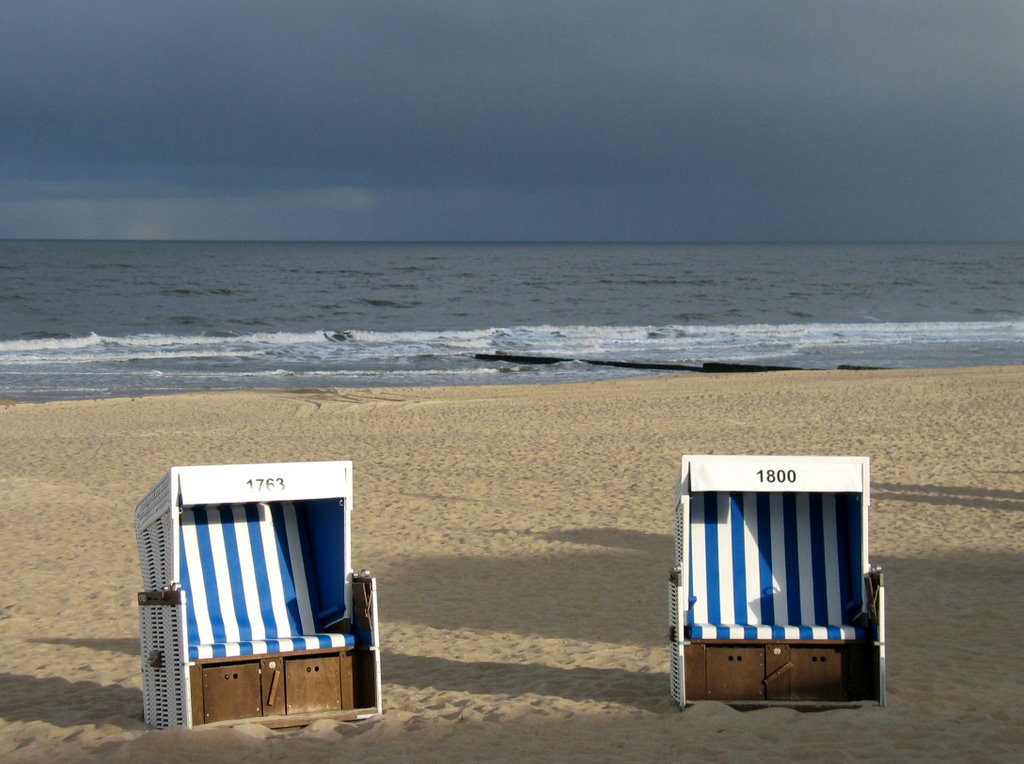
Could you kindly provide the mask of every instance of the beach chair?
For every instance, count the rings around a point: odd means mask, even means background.
[[[881,571],[868,563],[869,459],[860,457],[774,456],[683,456],[675,513],[675,564],[670,575],[671,694],[681,709],[689,701],[709,699],[745,704],[807,705],[873,701],[885,705],[884,593]]]
[[[135,523],[145,591],[138,594],[145,722],[156,727],[193,726],[220,722],[257,721],[273,727],[301,726],[322,717],[352,720],[369,717],[382,712],[375,579],[366,571],[354,575],[350,558],[350,520],[352,508],[352,463],[324,462],[173,467],[136,506]]]

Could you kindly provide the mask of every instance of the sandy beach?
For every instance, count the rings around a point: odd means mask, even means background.
[[[571,385],[229,393],[0,406],[0,759],[7,761],[514,761],[518,760],[715,761],[1018,761],[1024,748],[1021,592],[1024,579],[1024,366],[964,369],[673,376]],[[252,723],[231,728],[155,731],[143,725],[136,592],[142,587],[132,519],[136,503],[172,465],[351,459],[355,469],[354,566],[373,570],[379,583],[385,715],[359,725],[322,721],[297,731],[273,731]],[[669,698],[666,583],[673,547],[673,490],[683,453],[861,454],[872,458],[871,558],[886,569],[890,704],[806,714],[782,707],[744,713],[710,701],[679,712]]]

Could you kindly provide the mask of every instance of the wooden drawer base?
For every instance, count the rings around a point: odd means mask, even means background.
[[[375,708],[375,661],[372,651],[355,648],[337,650],[279,653],[250,657],[199,661],[190,666],[192,716],[194,726],[228,721],[273,719],[274,726],[288,726],[289,717],[294,719],[296,725],[309,723],[318,715],[352,717],[364,715],[351,712]]]
[[[686,697],[691,700],[704,699],[731,701],[802,701],[837,702],[878,699],[871,671],[877,675],[877,662],[873,657],[873,646],[865,643],[803,643],[772,642],[759,644],[739,643],[707,643],[694,641],[684,647]]]

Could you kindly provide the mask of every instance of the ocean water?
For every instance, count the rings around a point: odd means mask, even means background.
[[[35,401],[249,388],[306,388],[566,382],[654,373],[570,361],[549,365],[479,360],[477,354],[498,354],[690,365],[721,362],[829,368],[842,364],[907,368],[1021,363],[1024,353],[1024,243],[804,244],[587,244],[0,241],[0,398]]]

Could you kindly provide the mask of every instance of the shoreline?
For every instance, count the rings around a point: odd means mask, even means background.
[[[1024,636],[1024,623],[1010,615],[1024,569],[1024,464],[1024,366],[943,369],[658,375],[603,381],[485,386],[260,390],[0,405],[0,582],[0,757],[17,762],[49,759],[114,761],[245,757],[290,762],[321,758],[523,760],[667,760],[685,752],[699,759],[788,761],[801,756],[899,761],[1016,760],[1024,737],[1012,717],[1024,694],[1006,651]],[[354,465],[353,565],[372,569],[380,584],[385,716],[365,725],[319,722],[299,732],[272,732],[254,724],[228,729],[152,731],[142,725],[136,594],[141,581],[133,527],[133,506],[172,465],[352,458]],[[745,714],[709,701],[678,713],[669,698],[666,583],[673,545],[672,494],[683,453],[840,453],[872,457],[871,557],[888,575],[889,706],[806,714],[778,707]]]
[[[121,392],[101,397],[64,397],[39,400],[21,400],[14,398],[0,398],[0,407],[20,405],[41,405],[76,402],[95,402],[170,398],[188,396],[253,394],[301,394],[343,393],[347,391],[379,391],[383,393],[414,392],[422,390],[490,389],[557,387],[580,385],[626,383],[649,380],[661,381],[679,378],[727,378],[734,375],[761,378],[765,375],[792,374],[820,374],[884,372],[909,375],[933,372],[964,372],[1024,368],[1024,364],[1005,364],[997,363],[968,366],[891,367],[842,364],[829,368],[781,366],[737,363],[707,362],[700,366],[584,360],[579,363],[603,367],[656,372],[652,374],[630,374],[608,378],[572,380],[558,379],[526,381],[513,381],[496,383],[492,381],[456,384],[392,385],[366,385],[307,387],[246,387],[215,389],[178,390],[163,392]],[[524,356],[508,356],[508,358],[523,358],[526,364],[546,365],[571,359]],[[495,354],[487,360],[504,360],[504,354]]]

